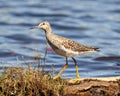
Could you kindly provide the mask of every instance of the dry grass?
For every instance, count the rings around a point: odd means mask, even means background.
[[[54,80],[50,77],[51,76],[45,73],[46,72],[41,72],[37,70],[33,70],[32,68],[28,67],[28,68],[23,70],[22,68],[13,68],[5,69],[1,76],[0,77],[0,96],[61,96],[63,88],[66,86],[65,82],[62,80],[57,80],[59,81]]]

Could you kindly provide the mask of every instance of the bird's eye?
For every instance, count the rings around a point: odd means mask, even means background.
[[[45,25],[45,23],[42,24]]]

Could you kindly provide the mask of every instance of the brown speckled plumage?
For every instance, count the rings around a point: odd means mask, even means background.
[[[49,44],[57,54],[67,57],[71,57],[77,55],[84,54],[90,52],[97,51],[97,48],[93,48],[88,46],[85,46],[74,41],[64,37],[56,35],[53,33],[50,25],[48,22],[43,22],[39,24],[38,27],[41,26],[46,26],[41,28],[45,31],[46,35],[46,38]]]
[[[79,44],[76,42],[68,39],[68,40],[63,41],[62,45],[66,48],[72,50],[73,51],[82,52],[91,51],[95,51],[95,48],[90,47]]]

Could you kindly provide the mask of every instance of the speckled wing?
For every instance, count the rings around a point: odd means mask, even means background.
[[[63,40],[62,44],[65,48],[76,52],[82,53],[90,51],[97,51],[97,48],[94,48],[87,46],[82,45],[76,42],[69,39],[68,39],[64,41]]]

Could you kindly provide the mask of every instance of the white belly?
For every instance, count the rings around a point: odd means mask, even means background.
[[[62,56],[68,57],[72,57],[76,55],[80,55],[79,54],[78,52],[74,52],[69,50],[64,50],[55,48],[52,46],[51,46],[54,51],[58,54]]]

